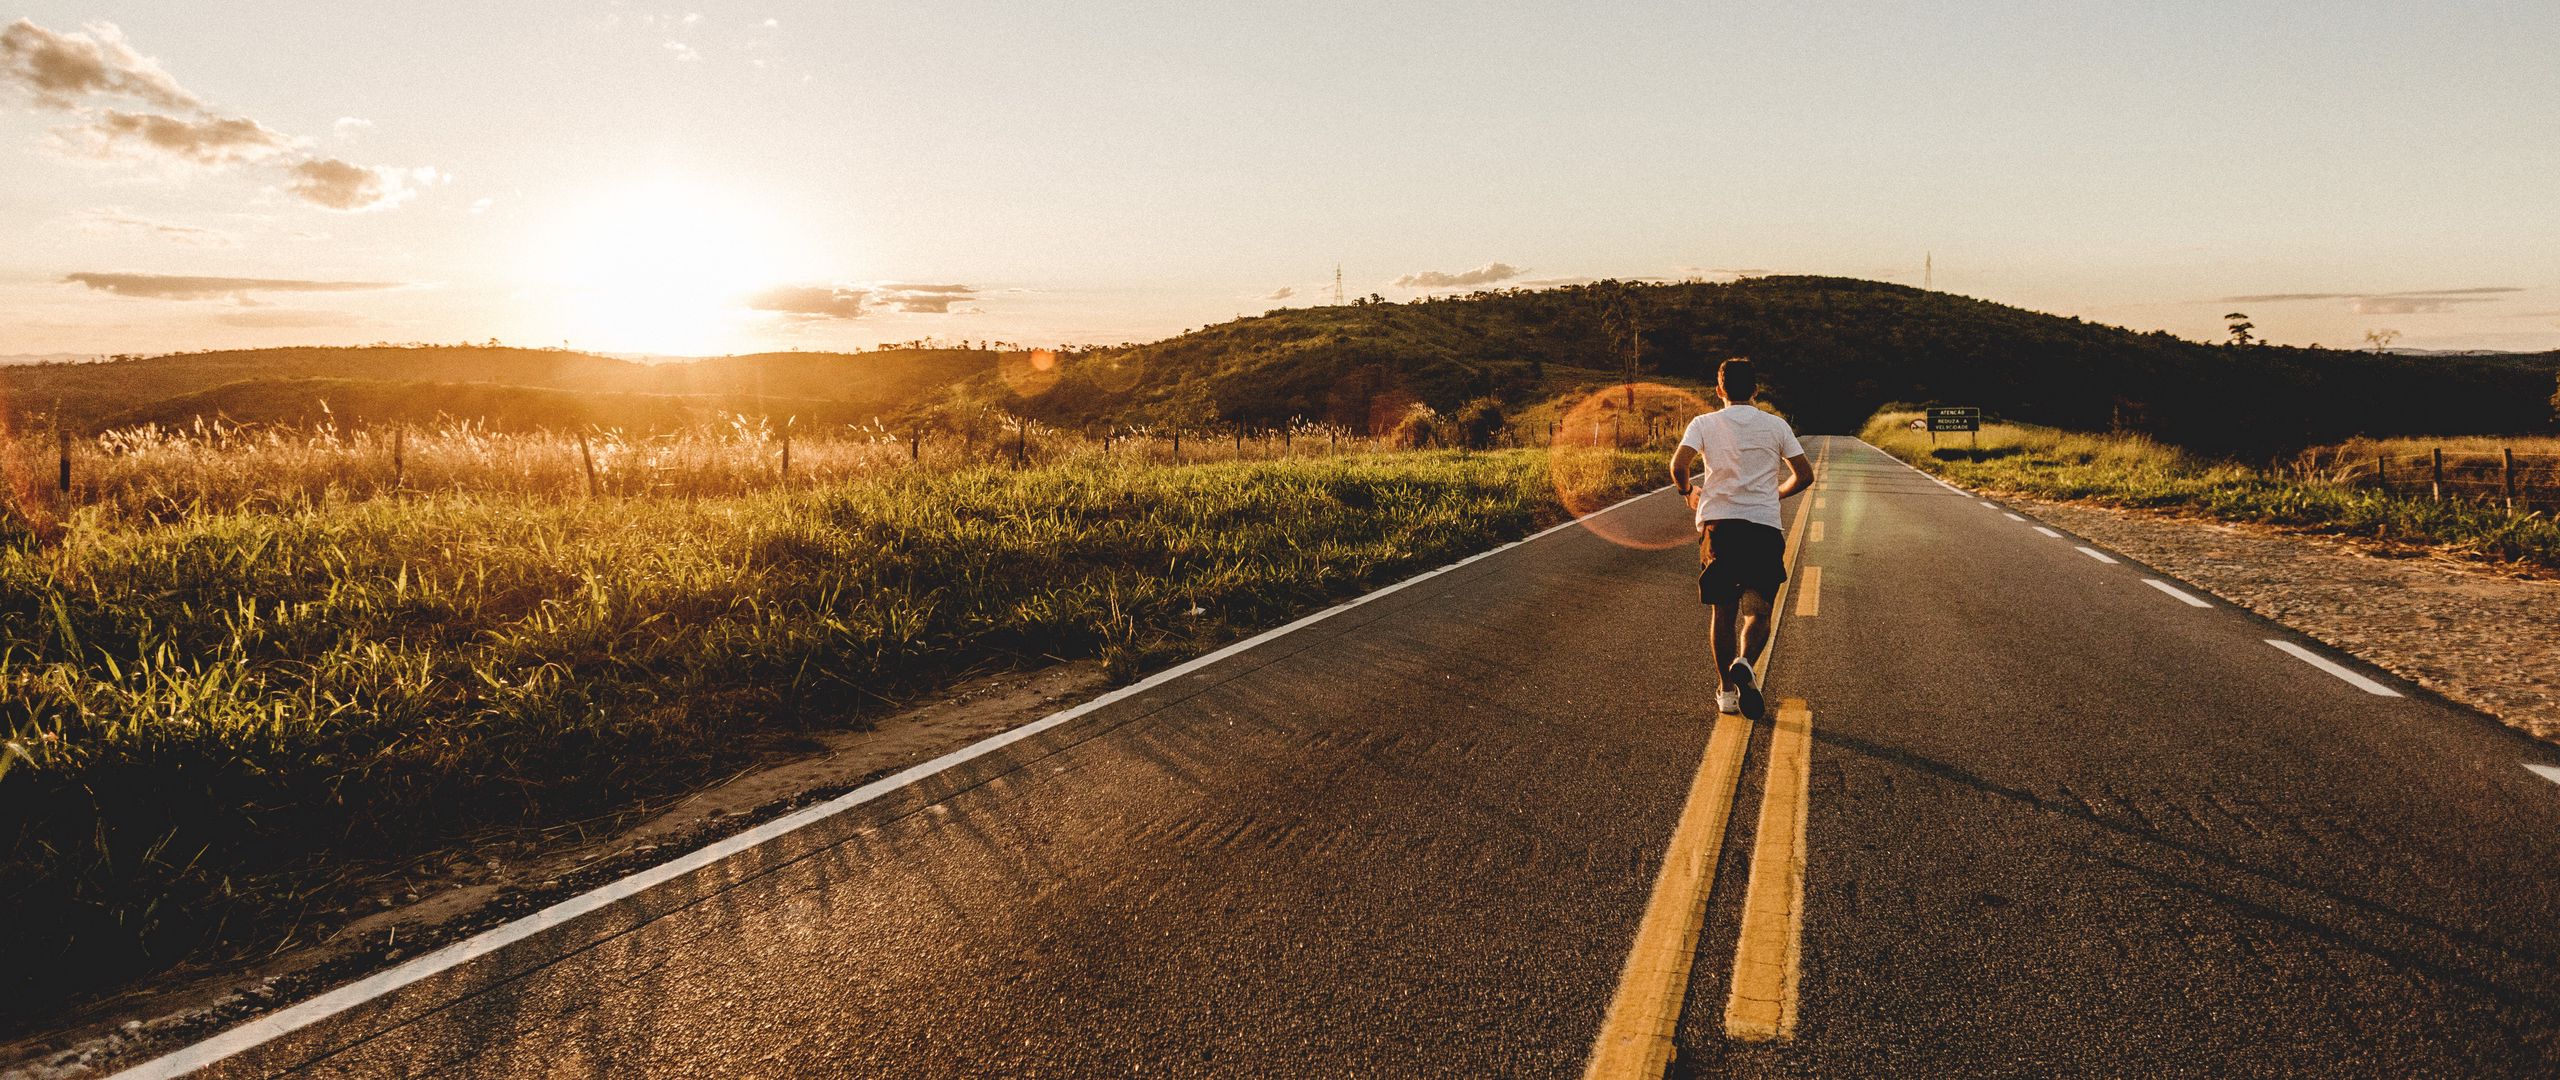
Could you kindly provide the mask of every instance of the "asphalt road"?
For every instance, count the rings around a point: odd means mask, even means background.
[[[223,1060],[210,1076],[1578,1076],[1590,1056],[1707,744],[1713,706],[1683,509],[1661,495],[1346,611],[775,841]],[[2302,639],[2219,603],[2190,607],[2128,560],[2104,562],[1848,440],[1811,441],[1829,459],[1799,558],[1820,589],[1782,625],[1768,687],[1811,715],[1791,1040],[1745,1044],[1726,1034],[1773,730],[1752,732],[1677,1027],[1674,1075],[2549,1075],[2560,1057],[2560,786],[2525,769],[2560,754],[2352,663],[2401,697],[2378,697],[2267,642]]]

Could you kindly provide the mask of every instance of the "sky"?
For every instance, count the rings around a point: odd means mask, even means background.
[[[1673,280],[1813,272],[1902,282],[2103,322],[2215,340],[2235,310],[2276,343],[2361,346],[2376,331],[2414,349],[2560,349],[2560,2],[1739,2],[1625,3],[767,2],[88,3],[0,11],[0,354],[89,354],[378,341],[476,341],[666,355],[857,347],[926,338],[1050,345],[1150,340],[1250,313],[1329,301],[1337,265],[1347,293],[1392,298],[1613,277]]]

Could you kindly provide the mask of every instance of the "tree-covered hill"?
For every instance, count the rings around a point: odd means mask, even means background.
[[[1811,431],[1850,431],[1887,403],[1975,404],[1996,415],[2067,428],[2136,430],[2213,452],[2262,454],[2358,434],[2547,431],[2559,356],[2414,357],[2333,350],[2208,345],[1890,284],[1839,278],[1776,277],[1721,284],[1599,285],[1282,311],[1215,326],[1157,343],[1078,356],[1038,393],[984,379],[979,388],[1015,408],[1064,424],[1111,416],[1211,417],[1265,424],[1298,416],[1359,424],[1381,399],[1419,400],[1443,411],[1486,395],[1520,407],[1553,390],[1557,374],[1616,376],[1628,353],[1627,323],[1639,330],[1646,376],[1704,382],[1728,355],[1759,360],[1769,400]]]
[[[973,350],[900,350],[869,353],[772,353],[650,365],[577,352],[483,346],[290,347],[286,348],[201,352],[93,363],[48,363],[0,368],[0,417],[58,413],[75,427],[92,428],[139,419],[184,423],[196,416],[251,422],[295,422],[313,411],[315,385],[291,385],[297,380],[329,380],[333,409],[363,399],[381,416],[413,419],[420,412],[476,419],[579,413],[611,426],[649,427],[670,411],[732,410],[781,416],[806,414],[817,401],[828,419],[894,412],[996,366],[997,354]],[[404,387],[441,386],[407,407],[391,401]],[[559,393],[600,395],[583,409],[565,409]]]

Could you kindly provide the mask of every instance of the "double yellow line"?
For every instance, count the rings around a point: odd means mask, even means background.
[[[1676,1029],[1748,743],[1751,721],[1719,712],[1589,1062],[1585,1080],[1660,1079],[1672,1059]],[[1739,1040],[1768,1040],[1793,1036],[1800,962],[1811,716],[1801,698],[1780,702],[1744,909],[1731,996],[1726,1009],[1726,1033]],[[1801,499],[1785,552],[1790,581],[1772,601],[1770,642],[1757,668],[1767,672],[1816,498]]]

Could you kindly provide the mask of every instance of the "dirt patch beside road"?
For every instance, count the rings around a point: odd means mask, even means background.
[[[2044,520],[2114,548],[2245,607],[2546,740],[2560,741],[2560,581],[2415,548],[2383,546],[2359,540],[2082,504],[2012,498]]]

